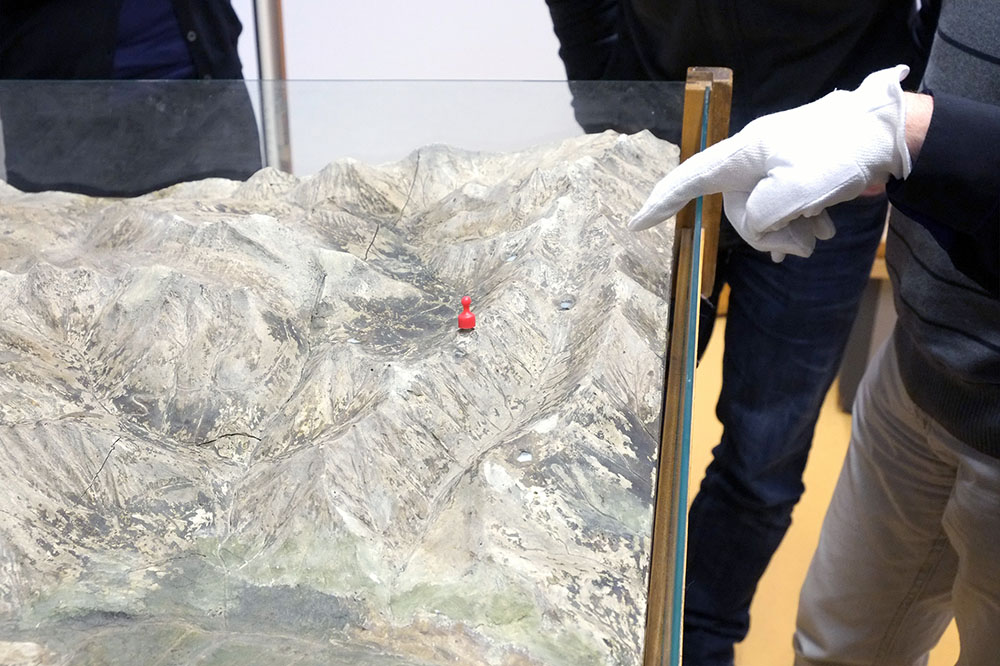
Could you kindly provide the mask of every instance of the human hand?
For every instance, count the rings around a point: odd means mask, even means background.
[[[781,261],[787,253],[808,258],[818,240],[830,239],[836,231],[825,209],[831,205],[856,198],[868,189],[885,183],[890,175],[904,179],[911,170],[911,159],[904,136],[906,106],[899,82],[909,72],[905,64],[870,74],[855,91],[834,91],[817,101],[797,108],[756,119],[732,137],[690,157],[658,183],[639,212],[628,222],[631,230],[647,229],[673,216],[692,198],[722,191],[726,215],[740,235],[755,249],[771,252],[774,261]]]

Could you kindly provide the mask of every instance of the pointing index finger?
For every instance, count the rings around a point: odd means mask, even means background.
[[[633,217],[627,226],[634,231],[650,228],[674,215],[691,200],[697,197],[715,193],[736,190],[748,190],[747,184],[757,179],[740,136],[736,135],[692,156],[666,175],[653,189],[642,208]]]

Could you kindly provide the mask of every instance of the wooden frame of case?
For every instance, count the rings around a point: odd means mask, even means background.
[[[675,666],[680,663],[681,643],[681,617],[683,613],[683,581],[686,552],[685,533],[687,506],[687,443],[682,433],[683,413],[690,408],[683,387],[693,369],[686,366],[691,344],[697,345],[698,301],[691,293],[709,296],[714,286],[722,197],[718,194],[703,198],[702,206],[702,241],[695,238],[696,202],[692,201],[677,214],[673,247],[673,290],[671,324],[668,340],[666,380],[660,449],[658,459],[643,666]],[[680,161],[684,160],[700,150],[703,133],[703,118],[708,120],[703,137],[706,148],[728,136],[732,91],[732,71],[726,68],[694,67],[688,69],[685,88]],[[692,281],[700,281],[700,290],[692,291]],[[688,333],[692,322],[695,327],[694,341]],[[701,257],[694,256],[701,245]]]

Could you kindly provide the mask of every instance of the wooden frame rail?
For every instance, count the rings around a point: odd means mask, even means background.
[[[693,345],[697,345],[698,296],[711,294],[714,283],[722,203],[721,195],[714,195],[689,204],[676,217],[673,246],[673,292],[660,449],[657,461],[656,489],[643,666],[676,666],[680,664],[684,569],[686,553],[686,539],[688,439],[685,435],[685,414],[690,418],[690,384],[693,380]],[[728,134],[732,91],[732,73],[730,69],[695,67],[688,70],[685,91],[680,160],[683,161],[703,148],[725,138]],[[696,236],[697,207],[701,209],[701,232],[704,238],[703,250],[700,236]]]

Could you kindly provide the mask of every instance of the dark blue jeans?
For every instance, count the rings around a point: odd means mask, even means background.
[[[749,627],[749,608],[756,586],[791,522],[791,512],[804,489],[802,478],[819,409],[836,373],[867,280],[884,224],[886,205],[884,197],[859,199],[828,209],[837,229],[834,239],[819,242],[812,258],[789,257],[775,265],[768,255],[751,249],[724,221],[719,256],[719,278],[728,282],[731,288],[725,335],[722,388],[716,412],[725,429],[690,511],[683,649],[685,666],[733,665],[733,645],[744,638]]]

